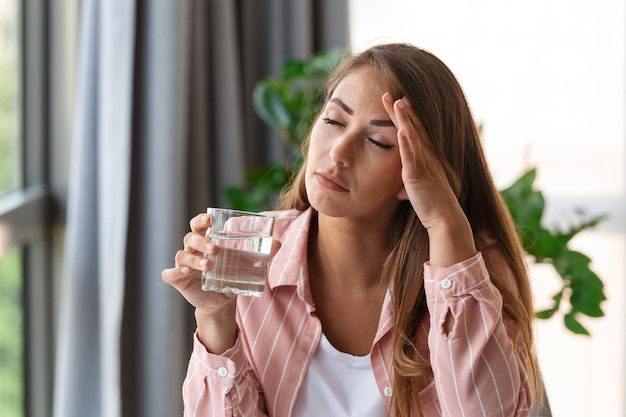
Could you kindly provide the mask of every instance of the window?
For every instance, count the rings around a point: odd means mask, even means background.
[[[15,0],[8,0],[0,3],[0,196],[16,189],[18,184],[18,117],[18,42],[18,24]]]
[[[0,257],[0,321],[3,325],[0,329],[0,415],[7,417],[19,417],[24,416],[24,388],[23,345],[22,289],[21,258],[18,249],[12,249]]]
[[[65,191],[67,187],[68,156],[73,88],[73,69],[79,0],[56,1],[53,8],[46,0],[0,0],[0,417],[50,417],[52,412],[53,368],[55,354],[56,302],[62,269],[63,251]]]
[[[0,321],[1,325],[0,330],[0,415],[8,417],[21,417],[25,415],[24,396],[25,379],[24,372],[23,291],[21,265],[21,252],[16,248],[8,249],[2,247],[7,237],[0,234]],[[19,143],[19,71],[18,67],[19,27],[17,4],[16,0],[7,0],[0,3],[0,197],[5,196],[19,188],[20,155]]]

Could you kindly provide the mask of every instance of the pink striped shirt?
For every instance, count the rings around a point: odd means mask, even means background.
[[[196,337],[187,375],[183,385],[184,417],[253,416],[289,417],[300,386],[321,337],[321,324],[314,314],[315,310],[308,283],[307,262],[307,239],[312,212],[291,210],[276,213],[274,237],[283,243],[272,261],[267,285],[262,297],[238,297],[237,319],[240,331],[235,346],[221,355],[209,354]],[[516,356],[502,318],[502,300],[499,292],[491,283],[481,253],[477,253],[473,258],[447,268],[425,265],[425,286],[429,313],[421,324],[416,338],[419,352],[431,360],[434,376],[417,380],[419,396],[425,416],[473,417],[478,416],[528,416],[531,408],[530,394],[523,357]],[[393,315],[390,292],[385,298],[377,331],[371,352],[372,367],[380,394],[388,405],[392,392],[392,339]],[[456,320],[450,334],[444,331],[443,324],[449,311]]]

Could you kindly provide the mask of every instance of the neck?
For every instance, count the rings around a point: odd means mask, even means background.
[[[375,222],[349,218],[334,218],[318,214],[317,224],[313,231],[309,245],[309,253],[310,271],[315,277],[319,284],[341,290],[365,290],[382,285],[386,288],[388,283],[381,278],[382,268],[389,251],[388,222]]]

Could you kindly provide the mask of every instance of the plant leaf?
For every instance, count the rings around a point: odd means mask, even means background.
[[[283,135],[289,130],[289,126],[293,123],[291,116],[285,104],[283,97],[283,90],[281,85],[271,80],[268,80],[264,83],[260,83],[256,85],[253,91],[253,103],[258,115],[268,124]]]
[[[590,334],[586,328],[575,318],[573,313],[569,313],[564,316],[564,323],[566,327],[571,331],[576,334],[580,334],[589,336]]]
[[[534,182],[536,178],[536,169],[532,168],[522,174],[512,185],[501,190],[501,194],[509,209],[517,227],[525,249],[529,255],[533,256],[536,262],[546,262],[552,264],[563,280],[563,287],[553,298],[555,302],[554,307],[537,312],[536,316],[541,319],[552,318],[559,310],[561,300],[565,290],[569,294],[570,312],[563,317],[567,328],[577,334],[588,334],[588,332],[574,316],[579,313],[592,317],[600,317],[604,315],[601,304],[606,298],[601,280],[589,267],[591,259],[580,252],[570,250],[567,246],[572,237],[581,231],[595,226],[606,217],[602,215],[588,218],[581,210],[577,210],[578,222],[563,232],[549,230],[542,225],[545,203],[543,195],[540,191],[534,189]]]
[[[535,316],[540,319],[547,319],[551,318],[554,314],[554,313],[558,311],[563,294],[563,289],[556,294],[551,298],[554,300],[554,305],[552,308],[539,311],[535,313]]]
[[[548,319],[552,317],[556,311],[559,311],[557,309],[553,308],[551,309],[547,309],[539,311],[535,313],[535,316],[540,319]]]

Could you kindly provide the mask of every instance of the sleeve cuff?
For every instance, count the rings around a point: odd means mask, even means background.
[[[208,378],[215,380],[220,381],[225,385],[232,385],[241,375],[245,367],[245,356],[243,352],[241,341],[238,335],[234,346],[220,355],[210,353],[200,341],[196,330],[194,337],[192,357],[202,366],[200,368],[204,369]]]
[[[431,266],[429,262],[424,263],[424,284],[426,295],[428,299],[442,299],[461,296],[469,293],[489,281],[489,276],[481,253],[479,251],[477,254],[466,260],[448,267]]]

